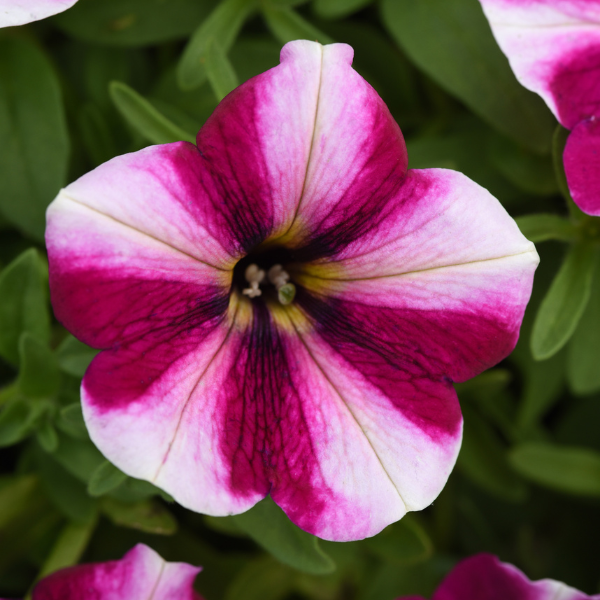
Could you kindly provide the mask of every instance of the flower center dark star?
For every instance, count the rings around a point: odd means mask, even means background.
[[[233,276],[232,289],[251,299],[265,299],[276,298],[279,303],[283,305],[290,304],[294,299],[296,291],[295,285],[291,282],[287,266],[293,262],[293,255],[288,249],[281,247],[274,247],[262,251],[258,249],[251,252],[239,261],[234,268]]]

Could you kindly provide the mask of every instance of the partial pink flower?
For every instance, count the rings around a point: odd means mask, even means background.
[[[562,583],[554,580],[548,579],[532,582],[518,569],[512,565],[500,562],[498,558],[489,554],[478,554],[460,562],[445,579],[434,594],[431,600],[600,600],[600,595],[589,596]],[[421,597],[411,596],[397,599],[400,600],[426,600]]]
[[[0,0],[0,28],[4,27],[24,25],[24,24],[43,19],[66,10],[75,4],[77,0]]]
[[[373,535],[408,512],[428,506],[441,491],[454,464],[461,442],[462,420],[453,382],[466,380],[502,360],[515,345],[539,257],[508,214],[489,193],[457,172],[439,169],[407,171],[407,151],[399,128],[375,90],[350,67],[354,51],[348,46],[296,41],[283,47],[280,65],[248,81],[224,99],[197,136],[197,146],[184,142],[152,147],[113,159],[65,188],[49,208],[47,235],[52,300],[58,319],[81,340],[104,351],[95,358],[82,381],[83,411],[91,437],[105,455],[127,474],[154,482],[191,510],[214,515],[241,514],[268,494],[301,528],[330,540],[351,540]]]
[[[194,580],[201,569],[184,563],[170,563],[165,561],[153,550],[143,544],[138,544],[120,560],[101,563],[86,564],[60,570],[41,580],[33,589],[32,600],[203,600],[193,589]]]
[[[522,85],[541,95],[562,125],[572,131],[563,154],[566,175],[572,197],[581,209],[591,215],[600,215],[600,87],[600,2],[593,0],[480,0],[496,39],[509,60],[512,68]]]

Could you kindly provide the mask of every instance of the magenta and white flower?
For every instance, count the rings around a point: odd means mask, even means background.
[[[64,11],[74,5],[77,0],[0,0],[0,27],[18,26],[46,18]]]
[[[563,156],[568,184],[573,198],[582,210],[591,215],[600,215],[600,3],[596,0],[481,0],[484,11],[489,20],[496,39],[509,60],[512,68],[520,82],[529,89],[541,95],[562,125],[571,131]]]
[[[187,508],[216,516],[244,512],[269,493],[297,525],[326,539],[349,540],[373,535],[408,512],[428,506],[442,489],[454,464],[461,442],[462,416],[452,382],[466,380],[503,359],[515,345],[539,257],[508,214],[489,193],[459,173],[444,169],[407,170],[407,152],[400,129],[373,88],[351,68],[353,52],[348,45],[295,41],[282,48],[281,65],[248,81],[224,99],[197,136],[197,146],[184,142],[152,147],[113,159],[65,188],[48,210],[47,239],[52,300],[58,319],[83,342],[104,350],[94,359],[82,383],[83,411],[92,438],[107,458],[129,475],[154,482]]]
[[[193,582],[201,569],[185,563],[170,563],[165,561],[153,550],[142,544],[138,544],[128,552],[121,560],[75,566],[58,571],[41,580],[33,589],[32,600],[203,600],[193,589]]]
[[[478,554],[460,562],[445,579],[434,594],[432,600],[600,600],[600,595],[589,596],[560,582],[549,579],[532,582],[518,569],[510,564],[500,562],[498,558],[489,554]],[[409,596],[397,600],[425,600],[421,597]]]

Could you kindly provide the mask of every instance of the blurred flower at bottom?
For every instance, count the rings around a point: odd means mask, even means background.
[[[201,596],[194,591],[192,586],[196,576],[201,569],[184,563],[167,563],[154,550],[143,544],[138,544],[133,548],[120,560],[80,565],[60,570],[41,580],[33,589],[32,600],[121,600],[202,600]]]
[[[548,579],[532,582],[518,569],[510,564],[501,562],[498,558],[490,554],[482,553],[466,559],[460,562],[443,581],[433,596],[432,600],[594,600],[600,599],[600,595],[589,596],[558,581]],[[397,600],[425,600],[419,596],[405,596]]]

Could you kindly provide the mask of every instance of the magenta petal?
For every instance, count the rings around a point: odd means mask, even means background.
[[[196,576],[201,569],[184,563],[167,563],[153,550],[142,544],[138,544],[125,555],[121,560],[102,563],[86,564],[61,570],[41,580],[36,586],[33,592],[33,600],[200,600],[200,596],[193,590],[193,583]]]
[[[310,260],[335,254],[342,248],[371,231],[381,212],[385,212],[385,205],[397,191],[406,173],[408,161],[406,147],[400,129],[382,100],[371,86],[351,67],[353,50],[343,43],[323,47],[321,82],[310,157],[303,193],[297,210],[296,221],[287,237],[294,236],[294,245],[301,248],[298,253],[299,260]]]
[[[600,118],[591,118],[582,122],[575,127],[568,138],[563,157],[568,185],[573,199],[580,208],[589,215],[600,216]]]
[[[597,2],[585,0],[480,0],[498,43],[508,58],[512,68],[520,82],[526,87],[541,95],[562,124],[570,129],[580,121],[593,115],[600,116],[600,17],[600,7]]]
[[[405,514],[404,504],[353,416],[323,372],[319,369],[284,311],[275,312],[242,299],[227,342],[203,374],[182,415],[178,433],[155,481],[173,494],[179,502],[192,509],[221,514],[245,510],[269,493],[295,523],[306,530],[328,539],[341,540],[357,539],[372,535]],[[209,507],[207,498],[217,498]]]
[[[223,100],[197,135],[198,148],[221,199],[215,209],[221,213],[222,227],[236,235],[238,247],[248,250],[268,237],[279,235],[288,230],[294,218],[302,194],[309,159],[318,104],[322,65],[323,46],[300,39],[288,44],[281,50],[281,65],[253,78],[236,89]]]
[[[77,0],[0,0],[0,27],[19,26],[31,22],[39,20],[64,11],[74,5]]]
[[[497,557],[487,554],[480,554],[461,561],[444,580],[434,595],[432,600],[464,600],[468,599],[491,600],[597,600],[600,596],[588,596],[562,583],[550,579],[532,582],[517,568],[509,564],[500,562]]]

